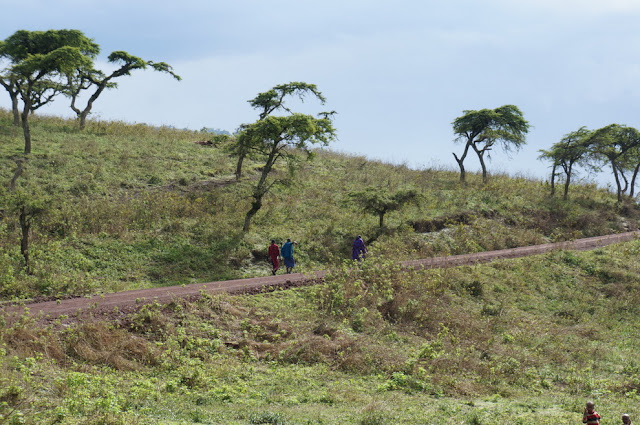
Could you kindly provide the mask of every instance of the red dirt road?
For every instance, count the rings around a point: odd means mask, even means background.
[[[319,271],[309,274],[301,273],[185,285],[168,287],[144,289],[54,301],[39,302],[17,306],[7,306],[0,308],[0,313],[10,318],[26,313],[50,320],[63,316],[82,316],[88,314],[107,314],[117,311],[123,312],[132,310],[143,304],[153,302],[166,303],[172,299],[197,297],[202,291],[211,294],[226,292],[231,293],[246,293],[259,292],[272,287],[287,287],[309,285],[321,280],[325,275],[326,271]],[[401,262],[404,267],[440,268],[481,263],[501,259],[516,258],[545,253],[554,250],[588,250],[634,239],[640,237],[640,230],[625,233],[581,239],[569,242],[553,243],[502,250],[443,257],[438,257]]]

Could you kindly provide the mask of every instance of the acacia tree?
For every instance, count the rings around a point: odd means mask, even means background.
[[[604,163],[608,162],[613,172],[616,185],[618,202],[621,202],[625,193],[630,187],[630,197],[634,196],[634,188],[637,176],[640,169],[640,131],[632,127],[616,124],[613,124],[594,131],[589,139],[591,146],[591,154],[593,158]],[[631,177],[631,184],[629,181],[629,174]]]
[[[81,32],[77,30],[61,30],[35,31],[19,30],[5,40],[0,45],[0,58],[9,62],[8,66],[2,71],[2,80],[17,92],[23,104],[20,116],[25,142],[25,154],[29,154],[31,150],[31,136],[28,118],[30,113],[42,106],[52,101],[55,96],[61,92],[62,86],[56,82],[57,78],[79,68],[89,67],[99,51],[99,46]]]
[[[102,71],[94,69],[92,65],[88,67],[79,68],[66,75],[65,94],[71,98],[71,108],[77,115],[80,129],[84,129],[87,117],[90,113],[94,103],[105,89],[117,88],[117,84],[114,79],[124,76],[128,76],[135,70],[151,68],[156,71],[168,73],[177,80],[181,80],[180,76],[174,73],[171,66],[163,62],[159,62],[147,61],[123,51],[114,51],[108,57],[108,62],[118,64],[121,66],[108,75],[105,75]],[[81,109],[77,105],[79,97],[82,92],[93,88],[93,91],[89,97],[85,106]]]
[[[453,154],[460,168],[460,179],[463,183],[467,177],[464,165],[469,149],[475,150],[482,168],[483,183],[487,183],[488,179],[485,157],[490,158],[490,152],[496,144],[500,144],[504,151],[508,152],[513,149],[517,150],[526,143],[525,138],[530,126],[517,106],[511,105],[505,105],[495,109],[469,110],[463,111],[464,115],[455,119],[452,124],[454,132],[457,136],[455,141],[464,143],[463,153],[459,158],[454,152]]]
[[[380,229],[384,226],[384,217],[389,212],[398,210],[408,203],[418,203],[420,199],[418,191],[414,188],[404,188],[391,192],[385,189],[374,187],[370,187],[360,191],[351,192],[349,196],[355,203],[359,205],[367,212],[378,216]]]
[[[271,189],[273,185],[287,183],[291,179],[269,179],[270,175],[278,161],[286,162],[291,174],[296,168],[298,157],[295,151],[301,151],[306,154],[309,160],[312,156],[311,146],[316,145],[327,146],[335,137],[335,130],[332,124],[331,118],[334,112],[320,112],[317,117],[300,113],[295,113],[284,106],[283,99],[286,95],[297,93],[302,97],[306,92],[312,92],[324,104],[324,99],[315,86],[310,84],[296,82],[277,86],[268,92],[260,93],[257,97],[250,101],[251,105],[262,111],[256,123],[241,125],[238,139],[242,140],[245,155],[252,154],[264,160],[259,179],[252,191],[252,200],[251,207],[246,214],[243,227],[244,233],[249,230],[252,219],[262,206],[263,198]],[[283,116],[270,115],[277,110],[284,110],[290,114]]]
[[[292,82],[276,86],[268,91],[259,94],[253,99],[248,101],[253,108],[259,110],[259,116],[258,121],[263,120],[275,112],[280,111],[284,111],[288,113],[293,113],[284,102],[291,96],[296,96],[303,102],[307,96],[311,95],[323,104],[327,101],[315,85],[302,82]],[[237,180],[241,179],[244,159],[253,152],[251,146],[254,141],[246,136],[248,136],[246,132],[240,131],[237,135],[235,141],[230,147],[231,153],[237,157],[236,169],[235,174]]]
[[[539,159],[548,159],[552,161],[551,190],[552,196],[555,192],[555,180],[556,170],[559,166],[564,171],[565,179],[563,199],[567,201],[569,188],[574,171],[574,165],[579,164],[586,164],[590,157],[590,137],[593,132],[582,126],[579,130],[566,134],[560,141],[556,143],[548,150],[540,150],[541,154]]]

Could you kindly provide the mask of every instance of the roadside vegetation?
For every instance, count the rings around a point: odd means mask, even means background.
[[[5,319],[0,328],[0,424],[426,424],[573,423],[580,420],[584,401],[591,399],[609,424],[623,413],[639,416],[640,365],[637,360],[640,274],[638,240],[585,253],[557,251],[535,257],[440,270],[400,270],[398,260],[484,251],[628,231],[638,228],[638,206],[594,185],[573,183],[569,199],[551,195],[547,182],[492,174],[485,184],[482,175],[467,172],[464,184],[455,170],[415,169],[317,149],[310,163],[302,151],[295,169],[277,163],[271,172],[289,184],[272,186],[246,232],[242,228],[263,163],[248,156],[237,181],[233,139],[206,133],[112,122],[88,121],[81,132],[73,120],[35,115],[29,119],[34,143],[28,162],[23,161],[22,129],[12,125],[12,112],[0,110],[0,218],[0,296],[5,303],[265,275],[267,241],[297,240],[297,271],[331,270],[321,285],[249,296],[207,296],[144,306],[132,311],[45,320],[28,316]],[[411,193],[412,202],[394,203],[382,213],[361,200],[378,189],[383,201],[398,193]],[[353,237],[360,234],[368,241],[369,257],[357,270],[347,261]],[[28,265],[23,251],[24,223],[28,223]]]
[[[640,367],[637,356],[640,295],[639,240],[589,252],[558,251],[527,258],[439,270],[400,270],[394,263],[377,256],[369,257],[359,270],[337,268],[321,285],[249,296],[218,295],[145,306],[136,311],[93,317],[88,313],[79,320],[63,317],[44,326],[28,316],[2,326],[0,368],[2,412],[8,423],[117,424],[425,424],[454,423],[481,424],[566,424],[580,422],[584,400],[592,398],[608,424],[618,420],[622,413],[639,416]]]

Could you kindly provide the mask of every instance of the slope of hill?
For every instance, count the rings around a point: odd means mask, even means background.
[[[336,265],[349,256],[350,243],[356,234],[363,234],[373,252],[402,259],[474,252],[613,233],[638,228],[638,208],[628,205],[618,205],[611,194],[591,186],[575,186],[567,203],[549,195],[549,187],[544,183],[495,175],[487,186],[472,174],[468,185],[459,185],[457,173],[444,170],[415,170],[326,151],[318,151],[314,161],[307,162],[288,185],[275,188],[254,220],[251,233],[241,233],[242,221],[250,203],[249,196],[260,162],[251,160],[240,183],[233,180],[234,162],[226,152],[224,144],[198,144],[210,134],[113,122],[90,122],[85,132],[76,131],[73,122],[51,117],[33,118],[33,153],[16,183],[18,194],[7,190],[22,152],[22,129],[11,126],[10,113],[1,110],[0,181],[2,232],[0,236],[0,296],[6,298],[77,295],[264,275],[269,272],[263,257],[269,240],[297,239],[298,272]],[[348,193],[370,187],[392,191],[409,185],[418,189],[424,201],[387,215],[385,228],[378,228],[378,218],[353,205]],[[30,233],[32,274],[26,274],[20,248],[19,208],[26,201],[35,204],[36,211]],[[279,170],[281,177],[286,177],[287,170]]]
[[[514,422],[521,424],[551,424],[579,422],[584,401],[594,398],[601,414],[611,423],[624,411],[637,418],[640,375],[637,355],[640,296],[640,241],[635,241],[587,252],[556,251],[538,256],[438,270],[401,271],[394,262],[368,259],[360,270],[334,269],[322,285],[250,296],[204,295],[190,301],[178,299],[165,303],[153,303],[110,321],[87,318],[70,325],[61,320],[43,328],[27,316],[0,329],[2,345],[0,360],[0,414],[11,423],[112,424],[423,424],[448,423],[495,424]]]
[[[250,296],[210,295],[152,303],[108,321],[88,315],[83,322],[68,324],[62,319],[43,327],[28,315],[0,327],[0,424],[357,424],[362,425],[459,423],[478,424],[552,424],[579,422],[585,399],[593,399],[608,423],[624,412],[639,417],[640,368],[637,355],[640,302],[639,240],[587,252],[556,251],[537,256],[478,265],[429,270],[400,269],[397,260],[474,252],[637,229],[638,211],[634,204],[618,204],[610,193],[591,186],[576,186],[567,202],[550,196],[546,183],[495,175],[486,186],[473,175],[468,185],[460,185],[455,172],[444,170],[414,170],[325,151],[303,166],[290,185],[279,187],[269,196],[247,235],[240,231],[259,161],[251,161],[241,182],[233,180],[234,163],[222,146],[202,145],[203,134],[95,121],[81,134],[71,122],[47,117],[33,119],[34,149],[13,191],[8,189],[21,155],[21,134],[5,111],[0,116],[0,169],[2,213],[0,240],[0,294],[4,300],[46,296],[76,295],[268,274],[263,257],[267,240],[291,237],[299,241],[300,270],[331,269],[322,285]],[[353,206],[348,193],[367,187],[395,189],[409,184],[419,189],[424,202],[388,214],[386,227],[378,229],[378,218]],[[32,274],[24,272],[20,247],[19,209],[27,200],[34,210],[31,240]],[[362,234],[370,243],[370,256],[357,270],[345,261],[354,234]]]

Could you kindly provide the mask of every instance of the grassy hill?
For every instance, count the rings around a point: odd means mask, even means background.
[[[240,183],[233,179],[234,163],[223,147],[198,144],[207,134],[94,121],[84,133],[76,131],[72,122],[44,116],[33,120],[34,149],[16,190],[39,201],[43,212],[34,219],[32,239],[33,275],[25,274],[20,253],[15,194],[7,189],[22,149],[21,130],[11,126],[9,113],[2,111],[0,126],[2,229],[0,235],[0,284],[2,300],[73,295],[268,274],[263,254],[270,239],[296,238],[301,271],[327,267],[332,272],[322,285],[251,296],[208,296],[143,307],[116,320],[100,317],[39,323],[29,316],[1,323],[0,342],[0,424],[420,424],[578,423],[585,399],[592,399],[608,424],[625,412],[638,421],[640,283],[639,240],[583,253],[559,251],[528,258],[439,270],[415,271],[398,269],[396,260],[495,249],[616,232],[637,227],[638,208],[631,204],[618,205],[613,195],[592,186],[575,186],[567,203],[550,195],[546,183],[495,175],[486,186],[473,174],[468,185],[459,185],[455,171],[415,170],[322,150],[298,172],[294,184],[277,188],[268,198],[248,235],[240,232],[258,162],[252,162]],[[386,228],[378,229],[378,219],[352,205],[348,193],[370,186],[394,189],[410,184],[420,189],[424,202],[389,214]],[[344,262],[356,233],[369,241],[371,256],[355,271]]]
[[[263,257],[270,239],[282,241],[289,237],[299,242],[297,252],[301,271],[336,265],[349,256],[351,240],[361,233],[374,253],[401,259],[481,251],[611,233],[637,227],[639,210],[629,205],[618,205],[611,194],[591,186],[575,186],[568,203],[550,196],[546,183],[499,175],[483,186],[474,174],[466,187],[459,184],[456,172],[429,169],[417,170],[319,150],[313,162],[305,162],[291,184],[275,188],[254,220],[251,233],[241,234],[242,220],[250,205],[249,195],[261,164],[257,160],[246,165],[246,176],[238,183],[233,178],[235,162],[226,152],[224,144],[211,146],[194,143],[210,138],[211,134],[110,122],[90,122],[85,132],[76,131],[73,120],[37,116],[33,121],[33,152],[16,186],[25,199],[38,201],[42,212],[33,219],[31,242],[32,275],[25,274],[20,249],[17,203],[8,189],[23,148],[22,129],[12,126],[9,112],[0,112],[0,181],[2,206],[0,242],[0,297],[9,298],[74,295],[226,279],[269,273]],[[393,190],[410,185],[419,189],[424,202],[388,214],[385,228],[378,228],[378,219],[350,202],[349,192],[371,187]]]

